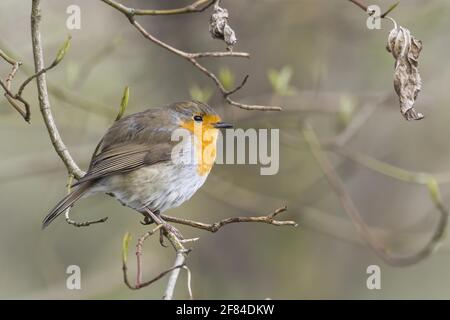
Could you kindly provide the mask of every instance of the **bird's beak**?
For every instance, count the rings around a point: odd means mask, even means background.
[[[233,125],[228,123],[222,122],[218,122],[213,125],[215,129],[216,128],[218,129],[225,128],[233,128]]]

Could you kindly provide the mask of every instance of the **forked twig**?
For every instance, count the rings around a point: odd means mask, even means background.
[[[187,219],[173,217],[165,215],[160,216],[166,221],[184,225],[208,231],[214,233],[221,229],[223,226],[234,223],[243,223],[247,222],[254,223],[261,223],[270,224],[276,226],[292,226],[297,227],[297,223],[294,221],[282,221],[274,219],[277,215],[288,210],[286,206],[277,209],[273,212],[267,215],[259,216],[245,217],[247,216],[227,218],[217,222],[211,224],[207,223],[200,222]]]
[[[159,46],[187,60],[213,81],[221,93],[224,99],[230,104],[239,108],[248,110],[271,111],[280,111],[282,107],[274,106],[250,105],[234,101],[230,96],[237,91],[241,89],[249,77],[245,77],[241,85],[240,85],[235,89],[227,91],[221,82],[215,74],[199,63],[197,59],[207,57],[243,57],[248,58],[250,54],[242,52],[235,52],[231,51],[223,52],[213,52],[189,53],[176,48],[162,41],[151,34],[136,21],[135,16],[139,14],[135,13],[140,11],[141,15],[158,15],[157,11],[153,10],[141,10],[127,7],[113,0],[100,0],[102,1],[120,12],[126,16],[130,22],[145,38]],[[186,13],[186,9],[182,8],[183,9],[174,9],[178,13]],[[213,1],[208,5],[212,5]]]

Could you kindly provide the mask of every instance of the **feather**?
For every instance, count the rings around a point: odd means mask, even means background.
[[[86,193],[94,183],[90,181],[80,185],[75,189],[73,190],[56,205],[44,219],[42,225],[43,229],[47,227],[51,222],[67,209],[70,207]]]

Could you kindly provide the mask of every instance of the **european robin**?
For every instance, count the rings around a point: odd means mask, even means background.
[[[157,214],[180,205],[189,199],[204,183],[212,167],[216,154],[216,145],[219,129],[233,127],[224,123],[216,112],[206,104],[194,101],[174,103],[164,107],[154,108],[127,116],[115,122],[106,133],[100,142],[93,156],[87,174],[73,185],[72,191],[57,204],[43,220],[43,228],[47,227],[52,221],[81,198],[100,192],[112,195],[124,205],[145,215],[149,224],[147,210]],[[207,149],[206,159],[198,161],[178,161],[189,152],[195,149],[196,158],[200,153],[203,157]],[[179,141],[173,141],[173,132],[177,129],[185,129],[189,138]],[[182,150],[179,154],[173,151],[176,145]]]

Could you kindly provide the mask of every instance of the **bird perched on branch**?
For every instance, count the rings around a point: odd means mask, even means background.
[[[127,116],[115,122],[102,139],[93,155],[87,174],[73,185],[72,191],[57,204],[43,220],[43,228],[47,227],[51,222],[80,199],[100,192],[112,195],[124,205],[144,214],[146,223],[152,223],[147,210],[155,214],[180,205],[190,198],[204,183],[213,165],[216,155],[216,145],[219,129],[233,127],[224,123],[216,112],[206,104],[194,101],[174,103],[165,107],[150,109]]]

